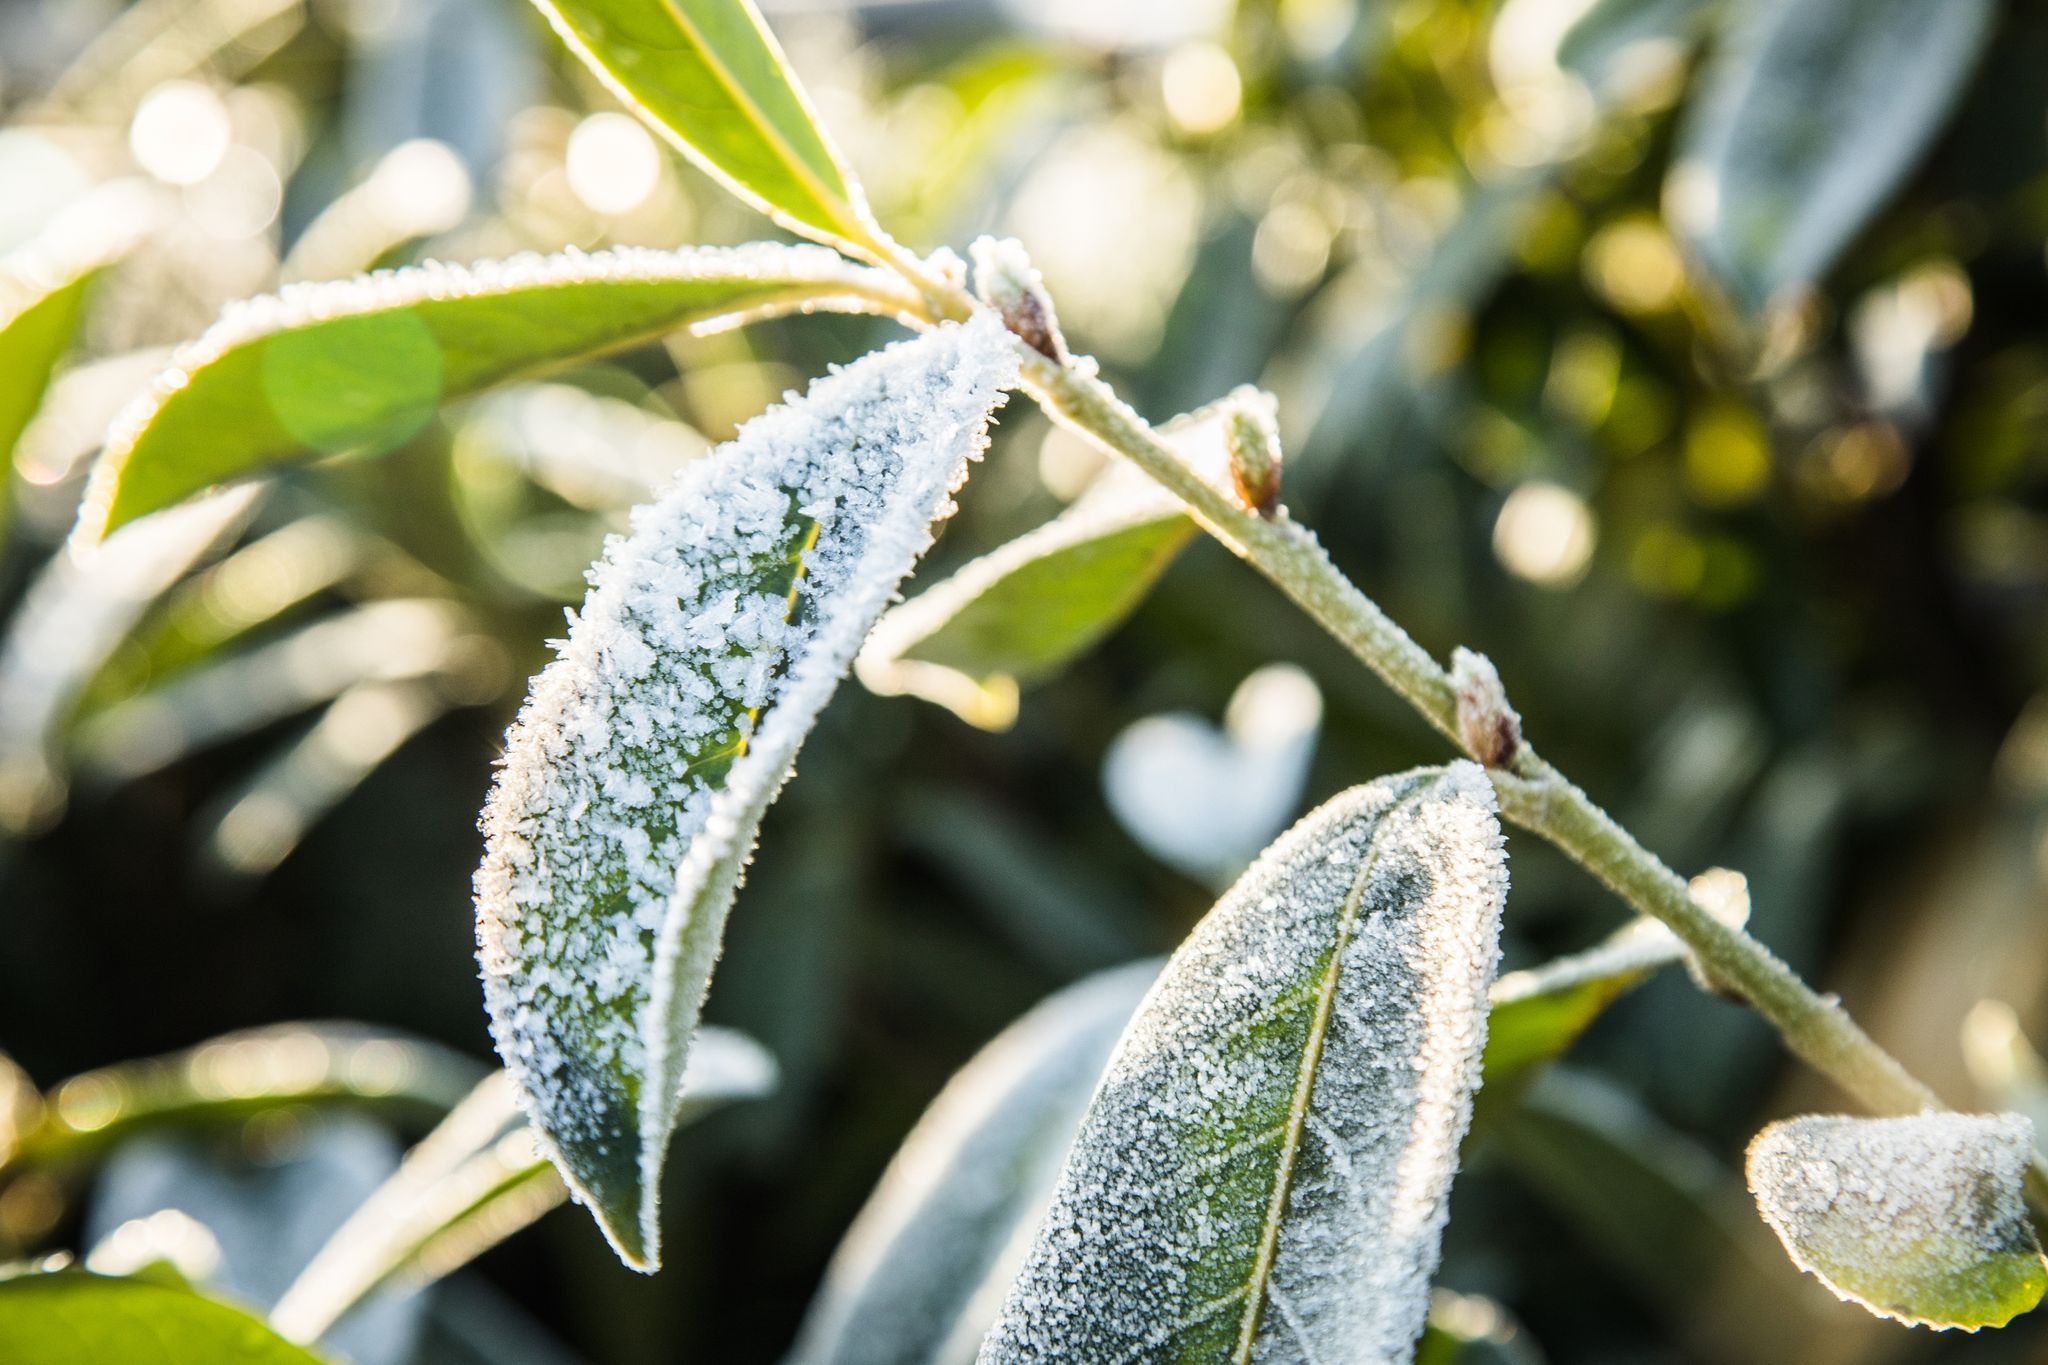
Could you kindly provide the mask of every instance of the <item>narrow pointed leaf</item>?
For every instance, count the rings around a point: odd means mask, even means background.
[[[1667,201],[1676,225],[1739,306],[1755,312],[1788,287],[1817,283],[1930,146],[1974,68],[1999,12],[1997,0],[1771,0],[1741,0],[1680,139]]]
[[[1046,677],[1096,643],[1135,609],[1197,529],[1178,502],[1154,487],[1087,496],[1051,521],[974,562],[885,616],[858,659],[861,682],[876,693],[914,695],[946,707],[970,723],[986,729],[1005,729],[1016,720],[1019,688]]]
[[[0,1360],[48,1365],[106,1365],[110,1362],[147,1362],[151,1365],[214,1365],[229,1360],[241,1365],[319,1365],[317,1357],[286,1341],[240,1309],[154,1280],[116,1278],[72,1272],[24,1275],[0,1281]]]
[[[1047,999],[1000,1034],[953,1077],[914,1127],[837,1251],[791,1358],[802,1365],[888,1365],[972,1361],[1055,1187],[1076,1128],[1112,1049],[1161,965],[1153,959],[1095,974]]]
[[[534,0],[570,48],[626,103],[731,192],[792,230],[833,244],[869,245],[876,237],[856,183],[829,141],[775,41],[750,0]]]
[[[651,1268],[656,1259],[658,1179],[686,1052],[732,899],[763,813],[790,772],[798,747],[876,618],[930,541],[1016,363],[1001,326],[985,316],[879,352],[814,385],[808,395],[751,422],[736,441],[689,467],[671,492],[635,514],[633,536],[611,542],[558,659],[536,678],[484,816],[486,856],[476,878],[479,948],[496,1041],[552,1156],[629,1265]]]
[[[2048,1288],[2048,1268],[2026,1212],[2023,1188],[2032,1151],[2033,1125],[2019,1115],[1924,1114],[1895,1118],[1807,1116],[1769,1126],[1751,1143],[1747,1173],[1760,1210],[1794,1261],[1840,1297],[1885,1317],[1936,1328],[1998,1327],[2039,1304]]]
[[[1491,788],[1479,767],[1465,762],[1385,779],[1335,797],[1280,838],[1226,895],[1172,959],[1120,1042],[1082,1126],[1055,1199],[981,1355],[984,1363],[1061,1358],[1376,1362],[1408,1359],[1424,1324],[1450,1182],[1477,1078],[1506,877]]]
[[[523,257],[462,267],[435,264],[287,289],[236,305],[199,339],[181,349],[152,389],[118,419],[93,474],[77,533],[88,540],[218,482],[259,474],[282,462],[350,450],[392,448],[418,431],[444,403],[690,326],[708,329],[755,317],[802,311],[895,312],[904,306],[900,284],[820,248],[760,244],[670,252],[625,248],[598,253]]]

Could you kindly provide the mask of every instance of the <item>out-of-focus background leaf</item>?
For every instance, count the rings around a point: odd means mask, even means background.
[[[1975,1108],[2038,1105],[2048,1018],[2048,85],[2048,12],[2029,0],[1963,5],[1938,43],[1812,46],[1832,0],[892,0],[778,0],[763,7],[886,226],[917,248],[1012,233],[1045,271],[1070,336],[1155,420],[1256,381],[1281,395],[1289,505],[1427,647],[1485,649],[1543,748],[1678,868],[1744,870],[1757,932],[1856,1012],[1951,1102]],[[121,181],[147,187],[149,230],[85,286],[78,329],[13,451],[0,587],[0,1043],[36,1086],[286,1018],[350,1018],[488,1057],[470,944],[474,822],[503,727],[599,544],[632,503],[788,388],[896,333],[869,318],[806,318],[647,346],[450,408],[390,454],[326,460],[156,523],[92,562],[60,551],[88,464],[112,416],[231,298],[367,267],[610,244],[737,243],[772,231],[629,119],[515,0],[44,0],[0,7],[0,258],[20,261],[66,209]],[[772,1361],[788,1348],[828,1257],[902,1136],[957,1065],[1056,986],[1177,943],[1231,869],[1162,862],[1158,801],[1127,831],[1104,792],[1104,757],[1148,719],[1228,748],[1239,684],[1273,663],[1305,669],[1322,708],[1291,815],[1347,785],[1444,755],[1428,731],[1213,542],[1193,541],[1126,622],[1060,674],[1024,685],[1014,727],[988,734],[914,698],[842,694],[767,827],[708,1010],[775,1054],[783,1086],[683,1133],[667,1188],[669,1268],[653,1282],[620,1272],[587,1220],[551,1216],[380,1329],[393,1360]],[[1765,1120],[1842,1102],[1790,1066],[1756,1020],[1667,971],[1613,1002],[1557,1071],[1490,1116],[1457,1190],[1442,1282],[1473,1336],[1570,1362],[2032,1360],[2048,1348],[2041,1322],[1951,1340],[1866,1320],[1793,1271],[1740,1199],[1740,1150]],[[251,1110],[229,1105],[0,1182],[0,1254],[89,1246],[156,1163],[207,1168],[190,1198],[260,1201],[323,1183],[304,1225],[316,1245],[340,1177],[368,1183],[433,1114],[325,1101],[284,1088]],[[917,589],[1050,519],[1100,472],[1097,458],[1016,401]],[[1615,903],[1536,842],[1513,836],[1509,966],[1592,945],[1619,923]],[[1716,243],[1701,203],[1749,204],[1791,174],[1808,236]],[[1269,809],[1181,810],[1215,847],[1264,838]],[[1882,146],[1853,105],[1892,89]],[[0,1148],[36,1102],[10,1085]]]

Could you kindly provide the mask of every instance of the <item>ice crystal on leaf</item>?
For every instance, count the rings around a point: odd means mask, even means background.
[[[628,1264],[651,1269],[658,1259],[655,1195],[685,1059],[730,906],[763,812],[791,771],[797,749],[875,620],[929,543],[1015,369],[1014,348],[995,319],[984,317],[890,347],[841,370],[747,425],[736,440],[688,468],[667,495],[635,512],[630,536],[613,538],[590,575],[591,590],[555,660],[534,681],[482,820],[487,850],[476,878],[479,953],[496,1042],[556,1163]]]
[[[2032,1123],[2020,1115],[1922,1114],[1892,1118],[1807,1116],[1771,1125],[1759,1134],[1748,1151],[1748,1179],[1760,1210],[1796,1263],[1839,1296],[1884,1317],[1936,1328],[1999,1326],[2035,1306],[2048,1288],[2048,1268],[2027,1216],[2023,1192],[2033,1139]]]
[[[980,1358],[986,1363],[1045,1359],[1378,1362],[1408,1360],[1424,1322],[1451,1177],[1477,1083],[1506,877],[1492,790],[1478,766],[1462,762],[1385,779],[1335,797],[1282,836],[1234,886],[1175,955],[1120,1042],[1083,1123],[1051,1209]]]

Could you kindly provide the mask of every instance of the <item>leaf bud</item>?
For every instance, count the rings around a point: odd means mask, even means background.
[[[1039,272],[1016,239],[983,237],[971,244],[970,253],[974,263],[974,280],[976,295],[998,314],[1006,327],[1045,357],[1065,367],[1070,358],[1051,300]]]
[[[1283,457],[1277,426],[1276,403],[1271,394],[1247,387],[1233,394],[1224,415],[1224,435],[1232,484],[1243,505],[1269,519],[1278,511],[1281,486]]]
[[[1487,768],[1503,768],[1512,763],[1522,744],[1521,719],[1508,700],[1495,666],[1486,656],[1460,647],[1452,653],[1451,680],[1455,695],[1457,729],[1461,742],[1472,756]]]

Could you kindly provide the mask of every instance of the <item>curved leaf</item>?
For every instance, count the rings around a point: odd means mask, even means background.
[[[535,679],[483,818],[487,853],[476,877],[479,949],[495,1038],[551,1154],[629,1265],[656,1264],[658,1180],[685,1054],[721,939],[723,923],[765,809],[789,774],[798,748],[877,616],[926,547],[1017,363],[1001,324],[985,315],[868,356],[747,426],[736,441],[689,467],[669,494],[635,514],[633,536],[612,542],[557,660]]]
[[[732,193],[794,231],[835,244],[871,245],[877,235],[857,185],[822,130],[775,41],[749,0],[534,0],[569,47],[621,99]]]
[[[1759,1208],[1795,1263],[1841,1297],[1882,1316],[1939,1329],[1997,1327],[2036,1306],[2048,1290],[2048,1268],[2026,1212],[2023,1187],[2032,1151],[2033,1125],[2020,1116],[1925,1113],[1899,1118],[1808,1116],[1770,1125],[1748,1149],[1748,1178]]]
[[[1480,1130],[1490,1116],[1510,1107],[1543,1066],[1564,1054],[1610,1003],[1661,967],[1684,959],[1684,945],[1663,925],[1644,919],[1632,923],[1590,949],[1500,976],[1491,986],[1488,1029],[1483,1058],[1484,1085],[1475,1100],[1474,1131]]]
[[[1161,966],[1153,959],[1098,973],[1049,997],[1001,1033],[953,1077],[914,1127],[836,1252],[791,1359],[811,1365],[893,1365],[972,1361],[1051,1196],[1077,1125],[1114,1045]]]
[[[914,695],[946,707],[968,723],[990,730],[1006,729],[1016,721],[1019,687],[1047,676],[1100,640],[1135,609],[1197,529],[1176,500],[1154,486],[1090,494],[1041,527],[970,563],[949,578],[885,615],[858,659],[859,678],[872,692]]]
[[[275,1335],[259,1320],[234,1307],[153,1280],[113,1278],[74,1272],[26,1275],[0,1281],[0,1359],[46,1365],[106,1365],[110,1362],[146,1362],[150,1365],[216,1365],[227,1360],[239,1365],[320,1365],[315,1356]]]
[[[349,1217],[279,1299],[271,1315],[272,1325],[290,1340],[309,1341],[325,1337],[336,1322],[388,1282],[401,1281],[413,1288],[441,1279],[562,1203],[568,1194],[522,1119],[513,1076],[500,1070],[491,1074],[406,1156],[402,1166]],[[686,1070],[678,1123],[705,1115],[733,1101],[764,1095],[775,1086],[776,1062],[757,1042],[732,1031],[708,1026],[695,1038]]]
[[[465,267],[431,264],[340,281],[295,286],[236,305],[200,338],[175,354],[172,366],[116,423],[93,474],[76,535],[87,541],[220,481],[253,475],[283,461],[362,448],[389,449],[417,432],[442,404],[495,385],[648,340],[691,324],[703,331],[762,316],[802,311],[896,312],[907,306],[900,283],[817,247],[758,245],[670,252],[631,248],[515,258]]]
[[[0,457],[11,458],[18,441],[41,402],[52,373],[73,341],[82,317],[85,292],[99,272],[128,253],[147,230],[156,204],[150,192],[135,181],[115,181],[100,187],[58,213],[32,240],[0,259],[0,371],[8,380],[0,390]]]
[[[1198,529],[1179,500],[1133,468],[1118,463],[1105,471],[1077,501],[1049,522],[989,553],[884,616],[857,660],[858,677],[870,690],[884,695],[912,695],[942,706],[979,728],[1001,731],[1016,722],[1020,687],[1045,679],[1102,639],[1133,612]],[[1243,402],[1246,389],[1164,424],[1159,430],[1203,477],[1226,491],[1231,486],[1224,432],[1228,414]]]
[[[1492,790],[1478,766],[1463,762],[1386,779],[1339,795],[1284,834],[1237,883],[1174,956],[1121,1041],[1083,1123],[1053,1205],[980,1357],[987,1363],[1051,1358],[1378,1361],[1406,1359],[1423,1327],[1451,1177],[1478,1073],[1506,877]]]
[[[228,1121],[288,1105],[330,1102],[436,1113],[456,1103],[483,1070],[482,1065],[441,1045],[356,1025],[294,1023],[230,1033],[183,1052],[111,1066],[81,1074],[55,1087],[35,1123],[23,1132],[8,1164],[56,1164],[82,1160],[147,1128]]]
[[[1700,98],[1683,126],[1667,200],[1676,224],[1739,305],[1753,313],[1786,288],[1817,282],[1929,146],[1973,70],[1998,14],[1997,0],[1790,0],[1789,4],[1747,0],[1736,13]]]

